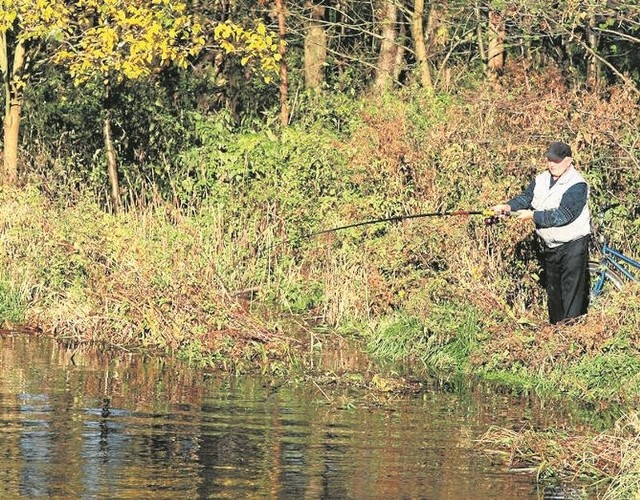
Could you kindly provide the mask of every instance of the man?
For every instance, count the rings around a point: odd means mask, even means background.
[[[513,211],[519,211],[518,219],[534,220],[537,233],[544,243],[544,267],[546,274],[549,320],[554,324],[586,314],[589,300],[588,257],[591,226],[588,205],[588,185],[580,173],[574,168],[570,146],[562,142],[552,142],[547,149],[547,170],[537,176],[523,192],[506,203],[497,205],[492,208],[497,214],[504,214]]]

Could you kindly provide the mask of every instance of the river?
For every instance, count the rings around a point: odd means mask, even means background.
[[[486,499],[571,498],[572,490],[536,486],[531,474],[506,471],[478,449],[477,439],[493,424],[517,429],[526,424],[552,425],[553,414],[533,398],[520,398],[480,387],[462,391],[425,390],[412,394],[372,394],[308,382],[276,381],[268,378],[204,372],[179,362],[137,354],[106,352],[96,349],[70,349],[51,339],[17,334],[0,336],[0,498],[71,498],[94,499],[180,498],[441,499]]]

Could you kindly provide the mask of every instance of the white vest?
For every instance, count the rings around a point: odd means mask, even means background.
[[[559,208],[562,197],[571,186],[585,181],[581,174],[571,165],[568,170],[550,188],[551,175],[547,170],[536,177],[532,203],[533,210],[545,210]],[[567,242],[572,241],[587,235],[591,233],[588,204],[586,203],[581,213],[575,220],[568,224],[560,227],[537,228],[536,231],[550,249]]]

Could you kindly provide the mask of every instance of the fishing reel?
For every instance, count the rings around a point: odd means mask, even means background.
[[[499,223],[501,218],[500,216],[494,214],[494,215],[487,216],[484,220],[485,227],[486,226],[492,226]]]
[[[504,212],[497,214],[491,210],[484,220],[485,225],[488,226],[494,225],[502,221],[505,217],[509,217],[516,218],[520,217],[525,210],[513,210],[508,212]]]
[[[501,220],[505,214],[497,213],[490,209],[486,209],[488,210],[484,210],[483,215],[485,216],[484,221],[485,226],[492,226],[498,224]]]
[[[491,210],[485,212],[485,218],[484,220],[485,226],[492,226],[499,223],[507,216],[516,217],[520,215],[520,211],[512,211],[506,212],[496,213]]]

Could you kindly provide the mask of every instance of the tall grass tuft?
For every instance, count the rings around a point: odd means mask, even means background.
[[[606,500],[611,500],[636,499],[640,497],[640,413],[636,412],[627,415],[618,421],[614,430],[615,435],[619,436],[619,441],[620,465],[619,472],[614,476],[610,486],[603,497]]]
[[[425,320],[399,313],[385,318],[374,327],[369,339],[368,348],[372,355],[395,361],[405,360],[412,361],[420,361],[423,366],[439,378],[449,378],[462,372],[467,366],[469,356],[473,353],[478,340],[480,322],[475,310],[469,305],[448,303],[450,304],[433,304]]]
[[[417,353],[425,349],[429,342],[429,335],[425,330],[425,326],[419,319],[401,314],[397,314],[385,318],[377,324],[369,337],[368,346],[369,351],[375,356],[388,359],[395,361],[399,361],[411,357],[415,357]]]
[[[24,291],[17,287],[5,276],[0,276],[0,324],[7,325],[19,325],[23,323],[25,319],[26,300]]]
[[[596,434],[575,435],[553,429],[539,430],[528,428],[515,430],[492,426],[478,441],[479,448],[496,458],[501,457],[510,469],[534,470],[538,478],[556,477],[566,480],[581,478],[585,484],[594,483],[593,488],[599,492],[597,496],[609,500],[636,499],[640,493],[640,416],[636,411],[619,419],[612,430]]]

